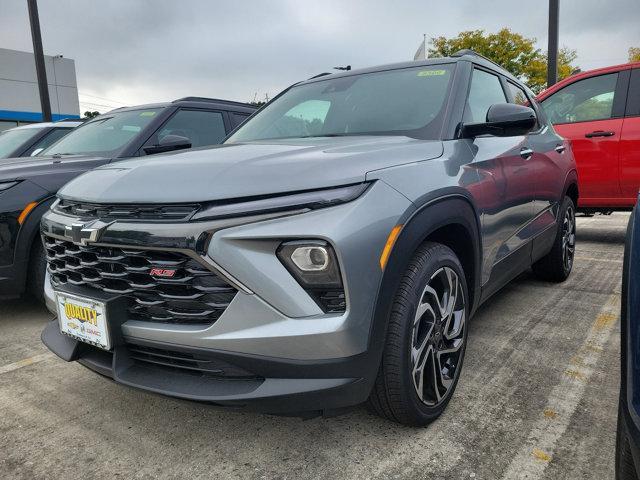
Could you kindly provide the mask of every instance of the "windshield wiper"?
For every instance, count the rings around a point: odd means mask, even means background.
[[[299,138],[311,138],[330,137],[335,137],[352,136],[356,134],[342,133],[328,133],[326,134],[310,135],[298,137]]]

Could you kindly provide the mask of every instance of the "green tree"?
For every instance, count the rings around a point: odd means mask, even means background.
[[[100,115],[100,112],[96,111],[86,111],[85,110],[83,119],[90,119]]]
[[[640,47],[630,47],[628,51],[629,61],[630,62],[639,62],[640,60]]]
[[[457,37],[447,38],[442,36],[431,38],[429,52],[430,57],[440,57],[449,56],[459,50],[464,49],[471,49],[495,62],[503,67],[528,85],[534,92],[538,93],[546,87],[547,57],[536,45],[536,39],[525,37],[506,28],[504,28],[495,33],[487,33],[481,29],[460,32]],[[573,65],[577,57],[576,51],[568,48],[564,47],[559,50],[558,61],[558,78],[562,79],[568,76],[579,67]]]

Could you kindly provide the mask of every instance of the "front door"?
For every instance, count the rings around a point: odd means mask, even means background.
[[[481,136],[476,138],[469,145],[474,155],[473,165],[477,171],[481,192],[477,200],[482,218],[483,240],[483,283],[496,276],[495,267],[502,262],[510,265],[499,269],[498,276],[507,279],[513,270],[522,262],[528,264],[531,250],[526,247],[529,239],[522,236],[527,233],[524,228],[532,219],[535,194],[535,172],[530,161],[532,153],[526,136],[503,137]],[[488,109],[492,104],[507,103],[505,92],[498,76],[476,68],[473,74],[463,122],[468,123],[485,122]],[[498,278],[494,285],[499,286],[502,282],[502,278]],[[506,261],[508,257],[514,261]]]
[[[580,195],[579,206],[584,207],[614,206],[620,201],[621,195],[619,180],[619,166],[620,142],[623,123],[622,112],[616,111],[618,88],[620,72],[606,74],[580,79],[549,96],[542,101],[542,107],[559,134],[570,141],[577,165]]]

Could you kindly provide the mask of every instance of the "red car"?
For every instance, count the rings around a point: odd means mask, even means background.
[[[580,210],[587,212],[599,211],[607,213],[616,210],[629,210],[635,205],[640,185],[640,62],[598,69],[574,75],[554,85],[540,94],[538,98],[544,111],[559,134],[571,141],[578,168],[580,197],[578,206]]]

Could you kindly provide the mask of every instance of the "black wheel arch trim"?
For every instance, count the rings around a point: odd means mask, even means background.
[[[49,209],[56,197],[54,196],[49,196],[37,202],[38,204],[27,216],[25,221],[21,226],[17,234],[16,247],[14,254],[14,265],[23,262],[29,263],[31,250],[33,246],[33,242],[39,240],[40,228],[40,222],[42,217]],[[26,279],[26,275],[23,277]]]
[[[577,171],[573,169],[566,173],[563,191],[563,196],[560,200],[560,204],[564,198],[567,194],[571,186],[575,185],[576,190],[578,194],[579,199],[579,187]],[[575,207],[578,207],[577,202]]]
[[[470,303],[470,318],[477,308],[481,297],[480,273],[482,254],[482,249],[479,218],[473,201],[467,192],[462,193],[454,188],[445,192],[439,191],[440,196],[422,198],[416,210],[408,210],[398,223],[403,225],[388,261],[378,288],[369,338],[369,351],[375,360],[372,364],[374,378],[377,371],[382,354],[388,321],[398,285],[415,251],[428,237],[439,229],[451,225],[458,225],[466,229],[473,246],[473,254],[474,270],[471,284],[467,286],[469,294],[473,299]]]

